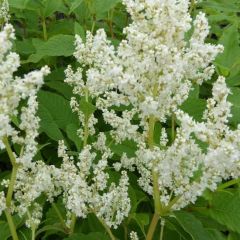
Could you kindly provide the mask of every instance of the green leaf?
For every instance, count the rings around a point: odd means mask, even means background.
[[[60,81],[51,81],[44,84],[47,86],[53,90],[54,90],[65,97],[66,99],[70,100],[72,96],[72,88],[68,85],[67,84]]]
[[[31,62],[35,63],[39,62],[42,58],[46,57],[59,56],[63,56],[67,57],[72,55],[74,51],[74,36],[68,35],[59,34],[54,36],[47,41],[46,42],[42,41],[39,41],[39,39],[33,39],[33,44],[36,49],[36,53],[31,55],[30,56],[26,62]]]
[[[16,8],[18,10],[27,10],[34,11],[38,13],[40,13],[40,12],[44,6],[42,0],[8,0],[9,2],[10,9],[12,8]]]
[[[210,216],[221,224],[225,225],[231,230],[240,233],[240,210],[239,206],[240,200],[240,193],[239,189],[234,191],[221,191],[213,193],[213,197],[211,202],[211,206],[208,212]]]
[[[223,68],[220,70],[220,74],[222,70],[226,71],[230,71],[230,76],[234,75],[239,71],[240,51],[239,41],[238,26],[235,24],[226,29],[223,33],[221,39],[220,37],[219,43],[223,45],[224,47],[224,52],[217,57],[215,61],[218,65],[222,67]]]
[[[79,35],[82,39],[85,39],[85,31],[83,27],[77,22],[75,22],[74,29],[75,34]]]
[[[196,120],[199,121],[201,121],[203,114],[203,113],[206,108],[206,100],[202,99],[199,98],[199,87],[195,87],[190,93],[188,99],[182,104],[180,108],[185,112],[189,114],[191,116]]]
[[[35,51],[35,49],[32,43],[32,39],[25,39],[22,41],[15,41],[16,47],[16,51],[20,54],[26,55],[33,54]]]
[[[80,150],[82,146],[81,140],[77,134],[77,132],[79,128],[77,125],[73,124],[68,124],[70,125],[67,125],[66,133],[67,133],[68,138],[74,142],[78,150]]]
[[[10,239],[8,238],[12,235],[11,234],[8,223],[4,221],[0,221],[0,232],[1,240],[5,240]],[[24,219],[19,217],[16,215],[14,215],[13,218],[14,223],[17,229],[19,227],[23,224],[24,220]]]
[[[145,235],[145,226],[149,225],[150,220],[149,215],[150,214],[144,213],[135,213],[131,216],[132,218],[133,219],[134,219],[140,228],[143,234]]]
[[[212,240],[211,236],[210,235],[206,229],[205,230],[202,224],[195,216],[190,213],[188,213],[183,211],[179,211],[174,213],[175,217],[178,222],[187,233],[191,236],[193,240]]]
[[[63,1],[61,0],[44,0],[44,6],[43,13],[43,17],[45,17],[45,18],[50,16],[51,15],[55,12],[59,11],[60,12],[65,12],[66,7],[65,6]]]
[[[239,240],[240,238],[240,234],[231,232],[228,236],[227,240]]]
[[[66,240],[81,240],[79,239],[84,240],[109,240],[109,239],[104,233],[98,232],[91,232],[93,233],[85,234],[87,235],[79,233],[75,234],[74,233],[71,237],[65,238],[63,239]]]
[[[240,96],[240,88],[234,87],[232,88],[231,89],[231,93],[228,97],[228,101],[229,101],[233,104],[231,110],[232,116],[229,122],[235,126],[237,126],[240,122],[240,100],[239,102]]]
[[[215,229],[207,229],[208,232],[211,240],[226,240],[226,237],[220,232]]]
[[[70,3],[71,1],[70,5],[70,9],[69,13],[71,13],[82,4],[83,0],[71,0]]]
[[[64,139],[64,138],[56,123],[47,108],[40,104],[39,107],[38,111],[38,115],[40,119],[40,131],[44,132],[52,139],[56,141]]]
[[[137,151],[136,143],[135,143],[132,141],[126,140],[124,141],[120,144],[113,144],[115,143],[110,144],[110,148],[112,152],[116,154],[116,155],[120,157],[124,153],[126,153],[128,157],[134,157],[135,155],[136,149]]]
[[[61,96],[57,94],[45,91],[40,91],[38,94],[38,98],[40,106],[43,105],[50,113],[55,122],[60,129],[66,130],[67,125],[71,123],[75,123],[78,124],[78,120],[76,116],[72,113],[72,111],[70,107],[70,103],[64,98]]]
[[[96,111],[96,107],[91,103],[85,100],[85,98],[83,97],[80,102],[79,105],[79,107],[82,112],[85,116],[91,116],[91,114],[92,114]]]
[[[91,5],[91,8],[92,12],[96,13],[97,14],[101,14],[107,12],[113,8],[120,2],[122,1],[120,0],[94,0]]]

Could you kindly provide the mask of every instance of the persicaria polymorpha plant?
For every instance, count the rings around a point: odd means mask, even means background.
[[[62,159],[62,164],[58,167],[33,159],[37,152],[37,143],[35,139],[38,135],[39,120],[36,114],[38,106],[36,95],[43,82],[43,78],[50,72],[46,66],[39,71],[34,71],[21,78],[12,76],[19,66],[19,55],[10,52],[14,35],[13,27],[7,23],[0,35],[0,72],[0,85],[2,90],[0,94],[0,146],[7,151],[12,165],[11,180],[2,181],[6,191],[0,192],[0,211],[6,214],[14,240],[19,239],[11,218],[15,212],[21,217],[27,216],[26,225],[31,228],[33,239],[42,216],[42,205],[36,200],[43,194],[52,205],[59,197],[67,211],[63,224],[69,234],[74,232],[77,218],[86,218],[90,213],[95,214],[106,230],[111,239],[116,239],[111,229],[116,229],[130,213],[131,203],[128,193],[129,181],[128,172],[136,173],[138,184],[154,201],[154,213],[146,239],[151,240],[159,219],[164,226],[164,218],[194,202],[207,188],[214,192],[220,182],[229,178],[238,178],[240,174],[239,164],[240,154],[240,128],[233,130],[228,126],[228,120],[231,116],[231,105],[227,99],[230,92],[223,77],[219,77],[213,84],[212,97],[207,100],[207,105],[201,121],[197,121],[182,110],[181,106],[193,90],[212,78],[215,70],[212,64],[217,55],[223,51],[223,46],[205,43],[209,30],[208,22],[204,13],[199,13],[193,21],[189,11],[190,0],[122,0],[133,22],[124,29],[125,38],[116,48],[112,45],[103,29],[97,30],[96,34],[87,32],[85,41],[76,35],[76,49],[74,55],[79,65],[75,72],[70,65],[66,70],[65,82],[73,88],[73,96],[70,103],[73,113],[78,116],[79,126],[77,133],[80,145],[78,153],[72,154],[64,140],[59,142],[58,157]],[[135,150],[132,157],[123,148],[117,160],[110,146],[120,144],[126,141],[133,143]],[[98,128],[99,119],[107,126],[107,132]],[[21,149],[19,153],[13,152],[11,144],[19,145]],[[167,122],[171,122],[172,128],[170,134],[166,127]],[[136,232],[131,232],[130,239],[138,239]],[[117,180],[112,179],[113,172],[117,176]]]

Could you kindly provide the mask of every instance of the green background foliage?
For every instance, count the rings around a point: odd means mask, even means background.
[[[77,65],[72,55],[74,50],[74,35],[78,34],[84,39],[87,30],[94,32],[100,28],[104,28],[110,40],[116,45],[124,37],[121,30],[131,22],[125,9],[120,0],[9,0],[10,5],[11,21],[15,28],[17,38],[14,45],[14,49],[21,57],[22,66],[17,73],[21,75],[33,69],[39,68],[47,64],[51,67],[52,73],[46,78],[44,86],[38,95],[39,105],[38,115],[41,119],[39,142],[39,152],[35,159],[42,159],[50,164],[59,165],[61,161],[56,154],[58,140],[64,139],[73,154],[83,147],[76,134],[76,130],[79,129],[77,116],[72,113],[69,103],[72,93],[71,88],[64,83],[64,71],[68,64]],[[234,129],[240,122],[240,55],[239,34],[240,12],[240,0],[203,0],[192,12],[193,17],[200,11],[204,11],[208,16],[211,29],[211,33],[208,38],[208,42],[224,44],[225,52],[218,56],[215,62],[217,73],[212,80],[205,83],[199,88],[194,88],[187,101],[181,107],[197,120],[201,120],[206,104],[206,99],[211,96],[212,83],[216,80],[218,74],[225,76],[227,84],[232,89],[228,100],[233,104],[230,125]],[[164,240],[240,240],[240,190],[238,184],[233,187],[220,187],[216,193],[206,191],[203,197],[199,198],[196,204],[174,214],[166,219],[166,226],[164,234]],[[59,199],[55,206],[45,202],[43,220],[36,234],[38,239],[49,240],[79,240],[105,240],[109,239],[104,229],[95,217],[90,214],[86,219],[78,220],[74,234],[70,238],[60,219],[65,216],[65,211]],[[153,211],[153,204],[147,194],[142,191],[138,185],[135,173],[130,173],[131,184],[129,191],[132,207],[129,217],[124,222],[114,233],[119,239],[129,239],[129,233],[133,230],[137,232],[141,239],[144,239]],[[120,145],[110,145],[114,154],[113,160],[119,156],[123,150],[130,156],[134,155],[135,145],[131,142],[124,142]],[[8,166],[6,153],[0,151],[0,179],[8,178],[10,166]],[[30,231],[25,227],[23,222],[18,217],[14,217],[21,240],[31,239]],[[10,233],[5,217],[0,217],[0,240],[10,239]],[[89,106],[83,100],[80,107],[86,111],[95,111],[94,105]],[[100,119],[97,130],[106,132],[109,130]],[[158,226],[155,240],[159,238],[160,226]],[[117,175],[110,172],[111,178],[116,179]],[[39,200],[44,202],[44,198]],[[56,206],[59,212],[56,212]]]

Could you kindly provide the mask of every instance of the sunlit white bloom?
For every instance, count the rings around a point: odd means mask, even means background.
[[[67,77],[66,81],[73,86],[75,94],[85,97],[87,93],[96,100],[96,107],[101,110],[104,121],[111,127],[110,134],[115,144],[121,143],[126,140],[135,142],[136,146],[135,156],[130,158],[124,151],[119,162],[114,162],[114,168],[119,171],[122,167],[131,171],[136,170],[141,174],[138,180],[140,186],[150,195],[156,194],[156,187],[159,192],[159,200],[165,210],[179,209],[196,200],[207,188],[214,190],[219,182],[230,177],[238,177],[240,172],[238,159],[240,159],[238,138],[239,130],[230,130],[228,126],[228,120],[231,116],[231,104],[227,101],[227,97],[230,92],[225,83],[225,79],[221,77],[213,84],[213,97],[207,100],[207,108],[201,122],[197,122],[179,108],[188,97],[190,90],[208,80],[213,76],[214,70],[212,63],[216,57],[224,48],[220,45],[214,45],[204,42],[209,33],[209,26],[205,14],[200,12],[193,21],[189,13],[190,1],[166,0],[159,1],[139,0],[123,0],[132,19],[132,23],[124,29],[125,37],[115,49],[107,39],[106,33],[101,29],[94,35],[88,31],[85,43],[80,37],[76,36],[76,51],[74,55],[80,64],[75,74],[70,67],[66,70]],[[164,125],[169,117],[176,118],[178,125],[170,139],[164,127],[162,126],[159,139],[153,134],[156,124]]]
[[[9,18],[10,18],[9,13],[9,5],[8,0],[1,0],[0,5],[0,24],[7,22],[8,22]]]

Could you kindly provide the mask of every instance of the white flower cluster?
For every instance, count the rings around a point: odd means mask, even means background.
[[[6,208],[6,202],[5,195],[3,191],[1,191],[0,194],[0,215],[1,217],[2,213]]]
[[[181,208],[194,201],[207,188],[214,190],[219,182],[230,177],[240,177],[239,161],[240,157],[239,130],[230,130],[228,126],[228,119],[231,115],[231,104],[227,101],[227,97],[230,92],[226,85],[224,77],[219,77],[213,87],[213,97],[207,101],[207,109],[204,114],[203,122],[196,122],[187,114],[179,110],[179,106],[186,100],[193,85],[197,86],[210,79],[214,72],[214,66],[211,64],[217,55],[223,51],[223,46],[204,43],[209,31],[208,22],[204,13],[199,13],[194,20],[190,16],[189,9],[190,0],[164,0],[160,1],[142,0],[123,0],[133,21],[124,31],[126,39],[121,41],[116,50],[107,39],[105,32],[101,29],[97,31],[95,37],[88,31],[85,43],[78,35],[76,39],[76,51],[74,55],[81,66],[77,70],[75,74],[69,66],[67,72],[67,80],[74,88],[74,93],[83,97],[87,93],[91,98],[95,98],[97,108],[101,110],[104,121],[112,127],[111,135],[116,144],[126,140],[135,141],[138,148],[134,157],[130,158],[123,152],[120,162],[114,164],[115,169],[120,170],[122,166],[132,171],[136,169],[140,172],[139,184],[147,192],[154,195],[154,184],[157,184],[159,198],[163,207],[168,210]],[[154,142],[153,137],[154,125],[159,124],[165,124],[166,120],[172,116],[176,117],[179,123],[173,143],[168,137],[165,128],[162,128],[160,142]],[[123,107],[124,111],[119,114],[118,107]],[[193,28],[189,38],[185,36]],[[157,176],[157,183],[154,183],[154,176]],[[200,145],[207,145],[203,149]]]
[[[9,18],[9,5],[8,0],[1,0],[0,3],[0,24],[2,24],[6,22],[8,22]]]
[[[44,67],[39,71],[34,71],[26,75],[22,78],[16,77],[12,77],[20,65],[19,56],[15,53],[11,52],[12,45],[12,41],[14,38],[14,28],[10,25],[8,23],[0,33],[0,89],[2,90],[0,93],[0,147],[4,148],[2,140],[5,137],[11,137],[14,143],[23,144],[24,148],[23,154],[17,159],[19,163],[28,165],[31,161],[36,152],[36,147],[35,138],[37,135],[38,124],[39,120],[36,116],[37,107],[36,94],[38,90],[43,84],[43,79],[49,72],[48,67]],[[15,119],[18,123],[17,116],[20,115],[20,123],[18,126],[20,130],[24,131],[26,136],[24,137],[20,136],[20,131],[16,130],[11,123]],[[19,111],[19,106],[20,102],[26,100],[26,106],[23,106]]]
[[[94,144],[95,148],[101,152],[101,158],[97,159],[96,153],[90,145],[86,145],[79,154],[76,165],[73,157],[68,156],[66,148],[62,140],[59,144],[58,156],[63,158],[63,163],[60,170],[60,174],[58,177],[56,185],[60,187],[63,191],[64,203],[68,211],[75,214],[76,216],[85,218],[89,212],[95,213],[98,218],[110,227],[116,228],[128,214],[130,210],[130,201],[128,197],[128,178],[126,172],[123,171],[118,184],[112,183],[109,185],[108,181],[109,177],[109,174],[107,170],[108,164],[108,159],[111,155],[111,151],[109,151],[105,144],[105,140],[104,135],[100,134],[98,141]]]
[[[136,232],[132,231],[130,234],[130,239],[133,240],[139,240],[138,236]]]
[[[6,208],[10,208],[12,212],[16,211],[21,216],[26,213],[36,199],[44,191],[42,189],[51,191],[52,184],[47,184],[48,178],[45,178],[47,172],[44,172],[39,163],[34,163],[33,159],[37,152],[37,146],[36,137],[38,136],[39,118],[36,116],[38,107],[37,98],[37,93],[43,83],[44,78],[49,72],[49,67],[44,67],[39,71],[34,71],[27,74],[22,77],[14,77],[14,74],[20,65],[19,55],[11,51],[12,45],[12,41],[15,38],[13,26],[9,24],[5,24],[0,34],[0,120],[0,148],[5,149],[9,152],[11,147],[8,142],[19,145],[22,148],[18,156],[15,152],[10,156],[11,162],[16,173],[12,173],[11,182],[3,180],[1,184],[8,189],[11,183],[15,193],[11,203],[6,206],[6,200],[2,191],[1,194],[1,201],[0,214]],[[41,214],[32,214],[36,221],[36,217]],[[7,0],[2,3],[7,5]],[[32,222],[29,219],[28,226]]]

